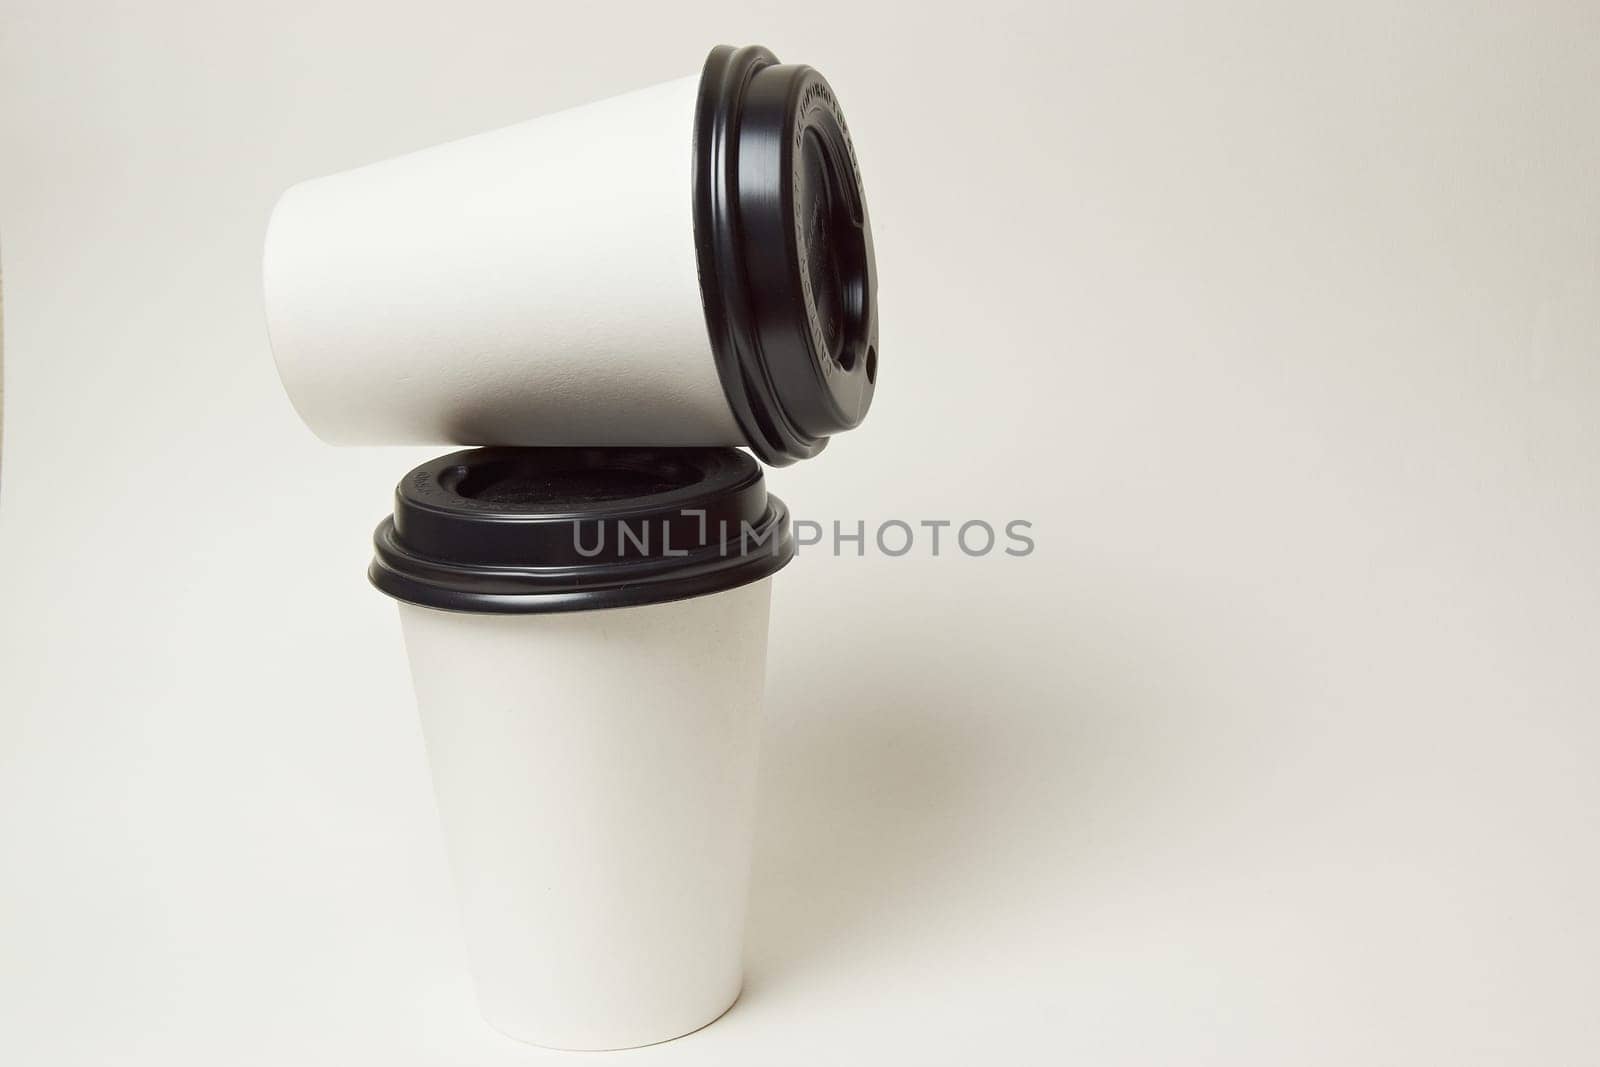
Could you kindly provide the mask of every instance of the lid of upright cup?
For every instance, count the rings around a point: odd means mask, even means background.
[[[727,399],[756,456],[778,466],[820,453],[831,434],[854,428],[866,415],[878,375],[877,281],[871,231],[855,154],[841,108],[830,86],[815,69],[782,63],[766,48],[719,46],[708,57],[700,80],[695,129],[694,210],[699,276],[713,350]]]
[[[760,466],[748,454],[729,448],[482,448],[445,455],[413,469],[396,488],[394,514],[378,526],[369,578],[378,589],[397,599],[435,608],[484,613],[544,613],[640,605],[704,595],[756,581],[779,570],[796,551],[785,505],[767,492]]]

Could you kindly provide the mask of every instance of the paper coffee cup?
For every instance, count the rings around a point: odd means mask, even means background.
[[[748,446],[765,462],[782,464],[812,455],[867,414],[877,375],[876,277],[871,234],[853,145],[833,90],[815,69],[780,62],[766,49],[718,47],[694,76],[292,187],[276,205],[265,240],[264,292],[272,345],[282,381],[304,421],[328,442],[390,444]]]
[[[481,1011],[496,1029],[534,1044],[563,1049],[615,1049],[665,1041],[711,1023],[737,999],[740,983],[771,577],[795,552],[785,508],[766,492],[758,464],[738,450],[483,449],[442,457],[412,471],[397,489],[395,514],[378,528],[372,582],[399,601],[402,624]]]

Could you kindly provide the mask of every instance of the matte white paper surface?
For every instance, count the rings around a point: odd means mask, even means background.
[[[691,194],[693,114],[698,78],[690,77],[292,187],[281,197],[268,227],[263,283],[272,344],[282,379],[297,410],[316,434],[333,443],[435,443],[537,445],[730,445],[744,442],[727,406],[710,350],[697,277]]]
[[[401,603],[400,612],[442,820],[461,905],[479,1002],[488,1021],[513,1037],[558,1049],[609,1049],[659,1042],[695,1030],[721,1015],[738,996],[750,864],[771,578],[713,594],[663,604],[573,613],[492,615],[440,611]]]

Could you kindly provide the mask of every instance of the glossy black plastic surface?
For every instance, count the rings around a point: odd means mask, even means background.
[[[725,393],[754,453],[765,462],[780,465],[817,454],[831,435],[857,426],[870,407],[878,371],[877,279],[870,226],[853,146],[838,102],[826,80],[809,66],[781,64],[766,48],[714,48],[702,75],[696,118],[694,204],[700,280],[713,347]]]
[[[704,595],[761,579],[788,563],[795,551],[786,508],[766,491],[760,465],[738,449],[546,448],[483,448],[452,453],[414,468],[396,488],[394,515],[378,525],[369,577],[380,590],[400,600],[448,610],[499,613],[557,612],[638,605]]]

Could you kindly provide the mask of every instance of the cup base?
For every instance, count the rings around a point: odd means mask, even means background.
[[[491,1028],[502,1035],[523,1044],[553,1051],[570,1052],[596,1052],[619,1051],[662,1044],[689,1036],[711,1026],[733,1009],[742,995],[743,985],[742,980],[731,998],[712,1015],[702,1021],[657,1037],[626,1037],[582,1040],[532,1036],[522,1032],[513,1024],[501,1023],[480,1009],[480,1015]]]

